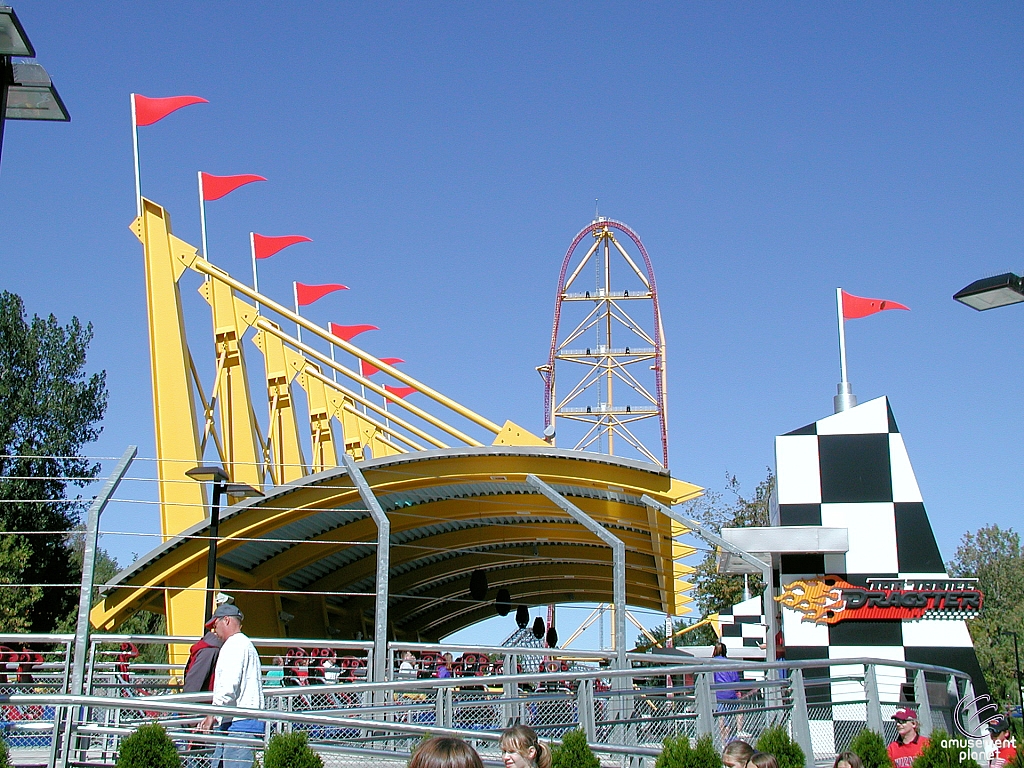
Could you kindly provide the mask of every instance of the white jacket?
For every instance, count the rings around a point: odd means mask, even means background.
[[[216,667],[213,695],[213,705],[258,709],[264,709],[264,697],[261,685],[261,668],[259,656],[253,644],[244,633],[238,632],[226,640],[221,648]]]

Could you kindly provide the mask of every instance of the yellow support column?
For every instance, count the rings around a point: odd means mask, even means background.
[[[250,393],[242,343],[244,334],[256,319],[256,308],[236,298],[231,288],[214,275],[200,287],[200,292],[212,307],[215,344],[218,364],[215,391],[220,413],[221,435],[225,457],[225,470],[233,482],[245,483],[258,488],[263,484],[262,453]]]
[[[160,504],[161,532],[165,540],[206,517],[205,493],[202,485],[187,478],[184,472],[202,463],[190,369],[190,353],[187,345],[178,279],[197,257],[196,249],[172,235],[169,214],[160,206],[144,198],[141,215],[130,227],[143,244],[150,341],[158,489]],[[205,576],[196,569],[194,573],[178,573],[174,586],[201,590],[166,591],[165,600],[168,632],[173,635],[202,634]],[[187,646],[171,646],[171,664],[187,660]]]
[[[331,418],[332,414],[324,382],[306,371],[320,372],[319,367],[309,362],[299,377],[299,382],[307,394],[312,445],[312,451],[310,471],[314,473],[338,466]]]
[[[265,356],[268,402],[270,414],[268,436],[270,447],[269,469],[273,482],[279,485],[297,481],[307,474],[305,459],[302,451],[292,391],[292,383],[296,375],[304,366],[304,358],[288,347],[275,335],[260,329],[255,336],[255,343]]]

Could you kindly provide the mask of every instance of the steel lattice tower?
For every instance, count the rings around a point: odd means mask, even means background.
[[[550,350],[547,364],[538,368],[545,383],[545,435],[554,439],[556,419],[584,426],[569,436],[579,450],[595,450],[614,455],[624,442],[630,452],[664,467],[668,466],[665,343],[654,273],[649,256],[638,235],[624,223],[598,216],[593,222],[578,233],[564,256],[557,290]],[[569,273],[575,252],[588,234],[594,241]],[[563,315],[583,316],[568,333],[559,334]],[[643,270],[614,231],[627,235],[626,244],[636,249],[642,258]],[[589,265],[595,270],[594,287],[585,287],[584,269]],[[636,426],[638,422],[653,420],[657,423],[656,431]],[[570,385],[556,395],[556,376]]]

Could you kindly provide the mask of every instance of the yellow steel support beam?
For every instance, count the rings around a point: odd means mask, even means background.
[[[269,453],[268,468],[274,484],[281,485],[296,482],[308,473],[301,446],[291,385],[292,381],[305,364],[301,355],[286,346],[278,336],[260,329],[253,340],[264,356],[265,362],[269,412],[269,428],[268,433]]]
[[[219,360],[223,361],[217,380],[216,396],[219,403],[221,434],[225,456],[225,471],[234,482],[244,483],[259,488],[263,483],[263,459],[250,392],[242,342],[245,333],[256,318],[256,308],[236,298],[228,286],[217,280],[208,280],[200,287],[200,292],[212,308],[215,346]]]

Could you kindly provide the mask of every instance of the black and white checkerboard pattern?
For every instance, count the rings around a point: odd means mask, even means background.
[[[844,555],[783,555],[778,582],[783,585],[803,577],[837,574],[853,584],[866,585],[868,578],[947,578],[907,451],[886,397],[881,397],[776,438],[777,506],[775,525],[815,525],[846,528],[849,532],[849,551]],[[937,664],[970,672],[977,692],[987,690],[964,620],[925,619],[918,621],[848,621],[829,626],[802,622],[802,615],[790,609],[781,610],[787,660],[869,657]],[[816,723],[812,723],[816,753],[830,753],[843,748],[864,718],[864,705],[852,701],[864,697],[860,686],[830,680],[829,684],[809,687],[808,697]],[[884,714],[888,715],[909,692],[904,672],[896,667],[879,669],[879,685]],[[832,667],[833,679],[845,673],[843,667]]]
[[[766,632],[766,620],[763,612],[761,596],[755,596],[739,603],[719,613],[720,640],[726,647],[729,658],[740,658],[764,659],[764,652],[760,646],[765,642]]]

